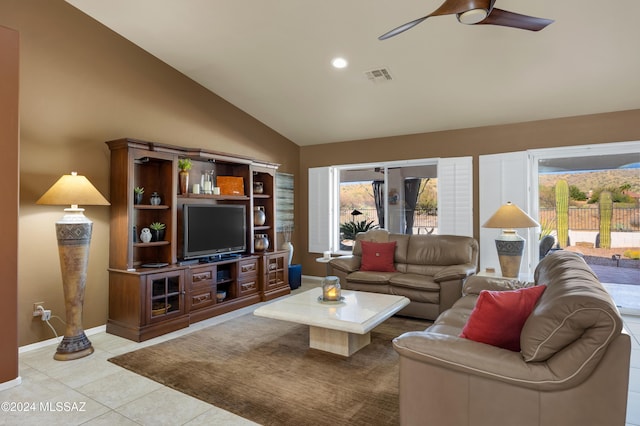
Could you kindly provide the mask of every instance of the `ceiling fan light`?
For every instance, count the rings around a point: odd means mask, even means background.
[[[469,25],[476,24],[484,20],[488,15],[488,10],[481,8],[476,9],[472,9],[456,15],[459,22],[465,24]]]

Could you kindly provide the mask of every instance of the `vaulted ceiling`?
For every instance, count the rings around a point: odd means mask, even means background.
[[[327,0],[310,2],[302,0],[66,0],[74,6],[301,146],[350,140],[483,126],[640,108],[640,24],[640,0],[595,1],[591,0],[497,0],[495,8],[556,20],[539,33],[489,25],[463,26],[453,15],[430,18],[414,28],[389,40],[379,41],[376,37],[397,26],[428,14],[440,5],[439,1],[397,0]],[[369,71],[386,69],[392,80],[371,80],[366,76]],[[329,62],[339,55],[349,62],[345,69],[334,69]]]

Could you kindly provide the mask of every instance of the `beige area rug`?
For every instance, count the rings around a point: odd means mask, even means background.
[[[109,361],[174,389],[261,424],[268,425],[391,425],[399,424],[398,384],[398,356],[392,347],[392,339],[406,331],[424,330],[430,322],[394,316],[371,332],[372,343],[348,358],[308,348],[309,331],[307,326],[255,316],[251,314],[188,335],[112,358]]]

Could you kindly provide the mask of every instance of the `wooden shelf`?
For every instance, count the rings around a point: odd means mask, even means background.
[[[254,254],[255,233],[265,233],[272,247],[277,246],[275,195],[275,173],[278,165],[203,150],[164,145],[129,139],[107,142],[111,152],[110,198],[111,202],[109,267],[109,316],[106,331],[138,342],[188,326],[193,323],[289,293],[287,277],[287,252],[272,251]],[[241,256],[205,264],[183,264],[179,261],[184,255],[184,207],[188,204],[245,206],[246,252]],[[242,195],[180,193],[178,162],[180,158],[192,158],[190,178],[199,181],[201,175],[213,170],[216,177],[229,176],[243,182]],[[164,240],[144,243],[138,238],[140,230],[155,222],[166,224]],[[148,193],[157,192],[164,204],[152,205],[149,197],[143,197],[143,203],[135,204],[134,191],[135,187],[144,187]],[[267,221],[256,227],[253,213],[257,207],[265,212]],[[264,193],[253,194],[254,182],[263,182]],[[163,303],[172,307],[165,311],[153,309],[155,303]],[[215,296],[220,289],[226,292],[225,300],[219,303]],[[161,268],[141,267],[150,263],[166,264]]]
[[[134,209],[145,210],[166,210],[170,208],[170,206],[166,205],[159,205],[139,204],[134,204]]]
[[[133,246],[136,247],[153,247],[169,245],[170,243],[170,241],[155,241],[157,242],[139,243],[133,243]]]
[[[194,194],[191,193],[187,194],[182,194],[178,195],[178,198],[204,199],[219,200],[233,200],[244,201],[249,200],[250,197],[245,195],[228,195],[198,194]]]

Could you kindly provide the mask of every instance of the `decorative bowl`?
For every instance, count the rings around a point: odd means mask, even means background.
[[[157,302],[152,304],[152,316],[155,316],[164,314],[171,308],[171,304],[166,304],[162,302]]]

